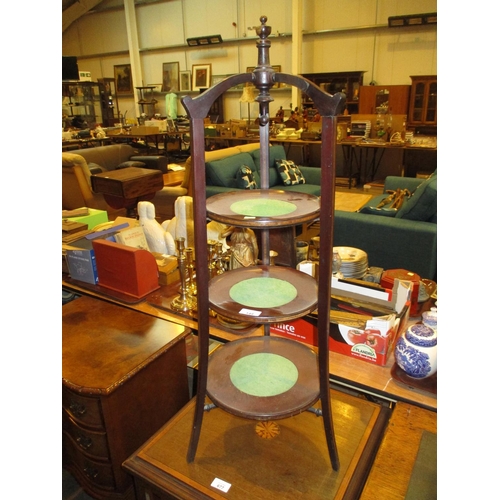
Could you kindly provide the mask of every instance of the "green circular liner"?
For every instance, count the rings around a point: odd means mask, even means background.
[[[255,199],[252,199],[237,201],[231,204],[230,208],[234,213],[247,216],[262,217],[271,217],[287,215],[295,211],[297,208],[295,204],[286,201],[270,199],[253,198]]]
[[[261,278],[252,278],[241,281],[232,286],[229,292],[231,299],[238,303],[248,307],[259,308],[268,308],[279,307],[289,303],[297,297],[297,289],[287,281],[275,278],[265,277]]]
[[[230,379],[234,386],[241,391],[246,394],[259,397],[267,397],[279,395],[287,391],[293,387],[298,379],[298,371],[294,363],[282,356],[276,354],[266,353],[256,353],[241,358],[234,363],[230,371]]]

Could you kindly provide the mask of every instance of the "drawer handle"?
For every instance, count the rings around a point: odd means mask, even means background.
[[[88,466],[83,469],[84,471],[84,472],[89,479],[96,479],[98,475],[98,470],[90,466]]]
[[[85,405],[74,402],[72,402],[69,407],[69,408],[73,415],[79,417],[83,416],[86,412],[86,409]]]
[[[93,443],[91,438],[87,436],[81,434],[80,433],[76,439],[76,440],[78,444],[82,449],[87,450],[91,447]]]

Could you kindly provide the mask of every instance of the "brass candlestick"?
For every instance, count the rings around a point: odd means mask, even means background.
[[[185,238],[181,237],[175,239],[178,256],[178,264],[181,280],[180,291],[180,295],[173,299],[171,306],[176,311],[188,312],[197,310],[197,301],[188,293],[186,257],[184,248]]]
[[[197,294],[197,287],[195,277],[194,262],[193,257],[194,249],[191,247],[187,247],[184,251],[186,259],[187,279],[187,291],[190,296],[194,299]]]

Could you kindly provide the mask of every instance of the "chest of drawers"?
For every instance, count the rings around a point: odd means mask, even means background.
[[[90,495],[96,498],[135,498],[132,479],[122,468],[122,462],[189,401],[185,338],[191,331],[184,327],[97,299],[83,296],[63,306],[62,337],[63,378],[62,382],[63,466],[71,472]]]

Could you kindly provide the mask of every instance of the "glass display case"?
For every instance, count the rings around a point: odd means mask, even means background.
[[[79,129],[93,128],[97,125],[103,124],[103,115],[101,99],[101,85],[96,82],[91,82],[62,82],[62,105],[63,125],[68,124]]]

